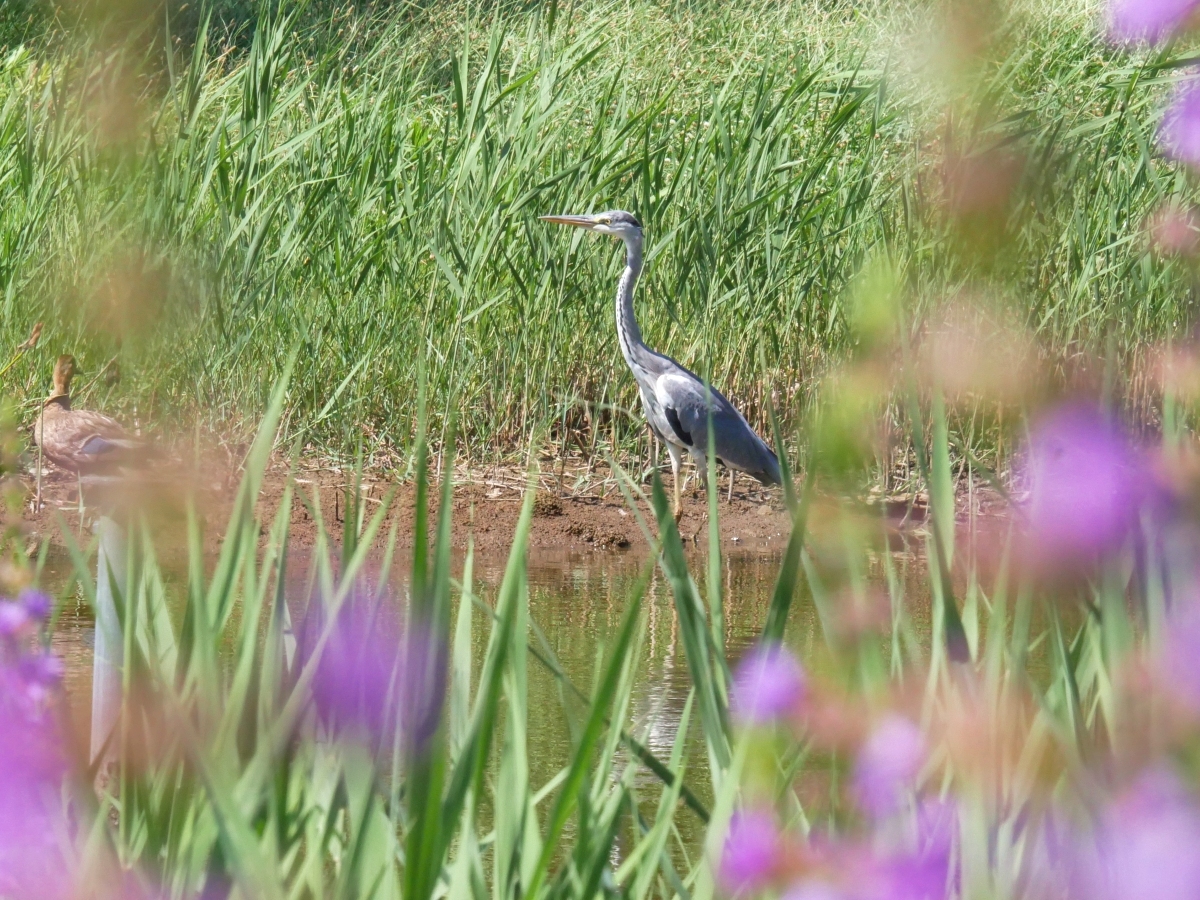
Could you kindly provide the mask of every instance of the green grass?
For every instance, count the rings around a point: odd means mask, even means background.
[[[48,18],[44,5],[36,0],[12,0],[0,9],[0,51],[8,52],[26,41],[42,37]]]
[[[855,339],[848,325],[846,287],[869,254],[887,253],[906,287],[915,323],[966,284],[982,288],[1033,331],[1051,359],[1110,348],[1124,358],[1183,327],[1188,309],[1176,266],[1151,260],[1140,236],[1145,215],[1165,199],[1189,193],[1184,178],[1153,151],[1153,132],[1164,93],[1156,60],[1113,53],[1098,42],[1089,10],[1019,6],[1011,12],[989,62],[948,108],[902,35],[924,16],[920,5],[606,3],[549,7],[450,3],[335,16],[263,16],[239,46],[225,47],[225,19],[193,44],[117,50],[76,33],[28,47],[0,70],[0,346],[16,347],[36,320],[47,323],[41,346],[4,375],[3,390],[25,402],[44,394],[52,357],[73,351],[91,374],[117,356],[123,380],[94,384],[87,401],[164,429],[247,436],[287,353],[300,347],[284,427],[323,451],[349,452],[363,435],[376,464],[411,452],[418,370],[428,368],[431,410],[456,410],[464,450],[475,460],[510,455],[536,439],[558,448],[629,450],[642,435],[634,388],[614,342],[611,305],[619,250],[610,241],[567,234],[535,221],[540,213],[619,207],[634,209],[648,226],[649,264],[637,304],[647,340],[722,386],[765,433],[769,393],[789,435],[812,398],[816,376],[841,359]],[[975,147],[996,143],[1022,148],[1029,159],[999,251],[986,259],[962,251],[938,213],[939,148],[949,128]]]

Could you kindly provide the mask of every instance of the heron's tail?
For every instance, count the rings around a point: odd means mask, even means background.
[[[782,476],[777,457],[774,452],[764,445],[765,454],[764,457],[764,466],[762,471],[754,474],[755,478],[765,485],[782,485]]]

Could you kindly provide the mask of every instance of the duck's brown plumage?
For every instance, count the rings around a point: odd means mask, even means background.
[[[46,458],[59,468],[82,474],[104,472],[132,465],[144,459],[149,448],[143,440],[130,434],[115,419],[93,411],[72,409],[69,384],[75,373],[75,360],[70,356],[62,356],[57,360],[54,372],[54,390],[45,402],[34,429],[34,439]]]

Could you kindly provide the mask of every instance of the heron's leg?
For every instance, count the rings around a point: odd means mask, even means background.
[[[733,495],[735,476],[735,470],[730,466],[729,473],[729,485],[727,502],[731,502]]]
[[[682,454],[679,448],[672,443],[665,441],[671,460],[671,464],[673,475],[674,503],[674,516],[677,523],[681,519],[682,513],[681,496],[679,475],[682,458]]]
[[[707,459],[705,454],[693,448],[689,448],[695,468],[695,477],[698,483],[703,486],[706,498],[708,489],[707,474]],[[684,486],[685,490],[691,479],[691,474],[690,472]]]

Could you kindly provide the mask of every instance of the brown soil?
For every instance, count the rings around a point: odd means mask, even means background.
[[[633,507],[626,499],[617,476],[601,467],[570,466],[547,460],[552,474],[537,474],[529,545],[532,551],[619,552],[643,550],[657,530],[648,502],[649,482],[638,486]],[[84,530],[107,504],[132,505],[152,513],[159,550],[186,548],[186,510],[189,499],[198,513],[207,550],[215,553],[224,534],[243,472],[222,453],[212,454],[201,469],[182,476],[176,471],[156,475],[153,483],[84,486]],[[454,474],[452,543],[459,551],[472,544],[479,555],[494,558],[507,556],[529,479],[523,471],[512,467],[457,469]],[[721,475],[718,511],[723,548],[757,555],[783,551],[792,527],[780,488],[764,488],[748,476],[738,476],[730,500],[728,473]],[[329,540],[340,546],[348,491],[354,489],[354,469],[308,458],[293,468],[289,540],[297,549],[316,546],[322,519]],[[30,473],[23,478],[22,522],[31,551],[46,537],[57,546],[65,543],[64,529],[81,534],[78,489],[74,476],[48,469],[42,476],[42,508],[35,509],[36,477]],[[415,483],[368,471],[359,486],[365,518],[375,515],[392,494],[380,533],[386,536],[394,526],[399,547],[411,547],[415,518]],[[897,539],[924,529],[929,501],[923,493],[885,495],[874,491],[865,502],[882,512]],[[973,530],[987,519],[1001,522],[1008,503],[988,486],[959,484],[957,507],[959,527]],[[255,510],[266,534],[288,487],[288,461],[276,458],[268,467]],[[707,546],[707,498],[694,483],[684,494],[680,531],[686,544]],[[432,532],[440,495],[436,484],[430,486],[430,528]],[[819,502],[813,516],[821,518]]]
[[[647,545],[638,514],[653,535],[657,530],[648,503],[641,499],[631,509],[614,477],[604,477],[604,472],[573,473],[568,470],[564,478],[537,476],[530,549],[599,550],[618,552]],[[524,473],[508,467],[455,474],[452,543],[462,550],[470,541],[481,554],[507,553],[516,526],[527,481]],[[719,514],[722,537],[726,547],[767,553],[783,549],[791,526],[779,489],[765,489],[746,476],[736,479],[732,500],[728,499],[728,476],[721,478]],[[332,540],[341,541],[347,490],[353,490],[354,471],[311,462],[295,468],[290,539],[302,548],[316,544],[319,516]],[[199,485],[190,492],[203,522],[206,541],[214,550],[234,503],[240,473],[220,470],[188,479],[161,479],[153,486],[140,485],[140,494],[151,499],[143,505],[159,509],[162,528],[178,527],[180,541],[185,533],[181,481]],[[49,472],[42,479],[43,508],[35,511],[35,481],[32,475],[23,479],[28,492],[23,507],[23,519],[32,543],[43,535],[60,544],[63,526],[77,531],[80,519],[76,479],[63,473]],[[400,545],[410,544],[415,515],[415,483],[389,481],[377,475],[364,474],[361,490],[366,517],[376,514],[392,489],[396,491],[386,514],[382,535],[395,525]],[[690,488],[684,495],[684,512],[679,524],[685,542],[707,542],[707,502],[703,491]],[[283,461],[270,465],[257,503],[260,518],[268,528],[286,491],[288,470]],[[107,501],[103,489],[84,486],[85,520],[91,519]],[[124,482],[115,493],[124,501],[139,490]],[[431,513],[436,513],[439,496],[436,486],[431,487]],[[648,497],[651,486],[640,486]]]

